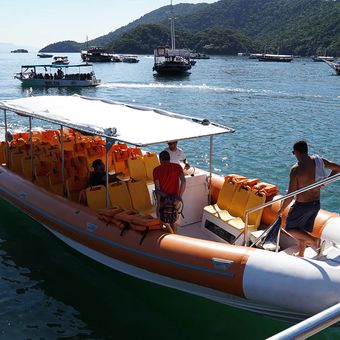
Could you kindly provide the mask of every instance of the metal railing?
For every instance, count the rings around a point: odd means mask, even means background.
[[[339,321],[340,321],[340,303],[337,304],[324,310],[301,322],[297,324],[292,326],[285,330],[267,339],[268,340],[278,340],[305,339],[329,327]]]
[[[244,234],[244,246],[248,245],[249,241],[249,235],[248,231],[249,225],[249,215],[254,212],[269,206],[277,202],[293,197],[297,195],[315,188],[323,186],[329,184],[338,180],[340,180],[340,173],[331,176],[324,179],[290,193],[276,199],[268,202],[247,210],[245,214],[245,227],[243,232]]]

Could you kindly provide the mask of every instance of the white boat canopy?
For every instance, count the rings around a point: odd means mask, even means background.
[[[127,104],[94,98],[85,97],[74,95],[72,96],[42,96],[0,101],[0,109],[7,110],[25,116],[40,119],[52,123],[65,126],[85,132],[111,138],[120,141],[139,146],[161,143],[173,140],[181,140],[221,134],[235,131],[233,129],[214,123],[210,122],[206,119],[202,119],[185,116],[161,110]]]

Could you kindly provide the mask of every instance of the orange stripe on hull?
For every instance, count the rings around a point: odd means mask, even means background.
[[[121,230],[114,226],[106,226],[104,222],[99,220],[95,212],[85,207],[42,189],[16,175],[7,169],[0,167],[0,194],[38,221],[74,240],[105,255],[128,264],[162,275],[207,287],[238,296],[244,297],[243,286],[243,274],[248,257],[253,250],[242,247],[233,246],[222,243],[208,241],[172,234],[168,234],[162,230],[149,231],[141,245],[142,234],[132,229],[126,230],[121,237]]]

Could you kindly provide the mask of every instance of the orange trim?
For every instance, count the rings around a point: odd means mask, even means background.
[[[243,297],[243,273],[249,254],[255,250],[220,243],[191,238],[174,234],[169,234],[164,230],[149,231],[140,245],[141,233],[130,228],[121,235],[121,224],[106,224],[105,220],[99,220],[95,212],[88,208],[51,193],[21,178],[5,168],[1,167],[0,188],[8,193],[2,195],[38,221],[82,244],[113,258],[158,274],[204,286]],[[225,263],[225,266],[219,266],[215,263]],[[86,229],[91,225],[91,229]]]

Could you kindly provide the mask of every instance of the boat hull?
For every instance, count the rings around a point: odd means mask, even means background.
[[[321,311],[340,300],[340,267],[319,261],[308,260],[251,248],[234,246],[224,243],[209,241],[168,233],[163,230],[150,231],[143,240],[141,233],[130,229],[123,232],[115,226],[107,225],[99,219],[94,211],[36,186],[5,168],[0,166],[0,196],[9,201],[37,221],[70,246],[83,254],[103,264],[127,274],[233,306],[291,320],[304,318],[308,315]],[[332,223],[340,227],[337,217],[331,217]]]
[[[23,86],[29,86],[50,87],[92,87],[100,85],[100,81],[96,80],[78,80],[62,79],[58,80],[50,79],[35,79],[37,78],[23,79],[17,76],[17,79],[21,81]]]
[[[185,65],[179,65],[168,63],[166,64],[155,64],[153,70],[157,72],[158,74],[163,75],[180,75],[187,74],[188,72],[191,68],[191,64]]]

